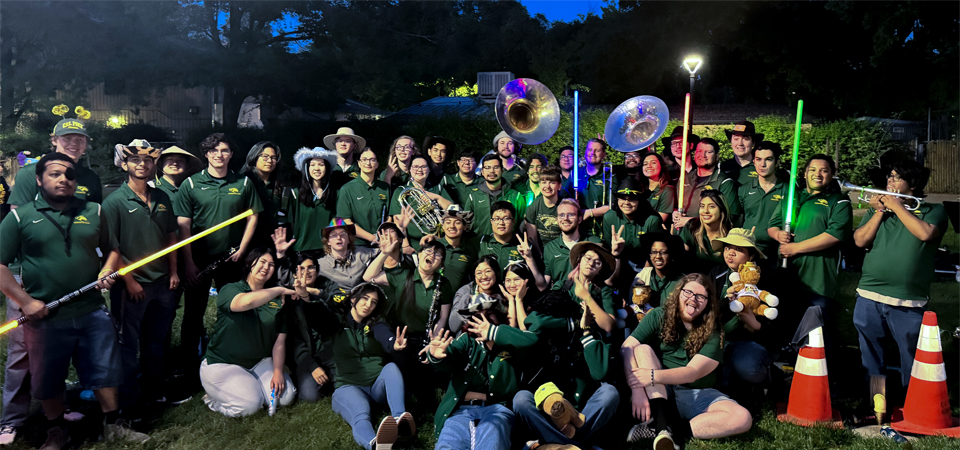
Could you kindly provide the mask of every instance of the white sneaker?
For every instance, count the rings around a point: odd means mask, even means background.
[[[104,430],[106,441],[124,440],[142,444],[151,438],[147,435],[133,430],[128,421],[121,418],[114,423],[105,425]]]
[[[654,450],[680,450],[680,447],[674,441],[672,435],[669,431],[665,430],[661,430],[656,437],[653,444]]]
[[[398,429],[397,420],[391,416],[387,416],[381,421],[375,438],[370,442],[371,450],[392,450],[393,445],[396,443],[398,435]]]
[[[657,435],[654,429],[653,429],[648,426],[652,423],[652,419],[633,426],[628,433],[627,442],[633,443],[643,439],[654,439]]]
[[[415,436],[417,430],[414,418],[409,412],[405,412],[400,416],[395,418],[398,428],[398,440],[407,440]]]
[[[16,429],[11,426],[3,426],[0,430],[0,446],[3,446],[12,444],[16,437],[17,433]]]

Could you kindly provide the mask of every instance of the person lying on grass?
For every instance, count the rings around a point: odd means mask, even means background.
[[[717,438],[739,434],[749,430],[752,424],[751,415],[746,409],[713,388],[716,381],[716,370],[723,359],[722,336],[718,298],[711,280],[701,274],[689,274],[682,279],[665,304],[650,311],[624,343],[621,350],[626,378],[631,390],[631,404],[634,417],[642,422],[652,421],[656,433],[654,448],[669,448],[671,443],[678,450],[673,433],[681,440],[692,436],[702,439]],[[631,437],[643,434],[631,432]]]

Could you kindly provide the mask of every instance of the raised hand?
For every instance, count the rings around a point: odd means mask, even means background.
[[[581,303],[581,307],[583,311],[582,316],[580,322],[580,326],[581,330],[588,330],[594,322],[593,316],[589,308],[585,303]]]
[[[283,255],[287,250],[297,239],[293,239],[287,242],[287,231],[285,227],[278,227],[275,231],[271,236],[273,240],[275,247],[277,255]]]
[[[400,250],[401,243],[394,234],[388,233],[385,231],[378,232],[380,247],[382,252],[386,254],[394,254]]]
[[[410,222],[415,216],[415,214],[411,206],[403,206],[400,216],[400,222],[398,224],[402,230],[406,230]]]
[[[532,253],[531,248],[528,237],[526,233],[522,234],[524,235],[519,236],[520,243],[517,248],[518,252],[520,256],[527,260],[532,258]]]
[[[390,155],[388,159],[388,167],[395,173],[400,170],[399,163],[395,153]]]
[[[406,336],[407,328],[405,325],[402,330],[402,332],[398,325],[396,332],[396,338],[394,342],[394,351],[398,352],[402,351],[406,348],[407,344],[407,340]]]
[[[491,324],[484,314],[480,314],[478,319],[476,315],[470,318],[468,322],[468,331],[477,334],[476,341],[482,343],[486,341],[486,337],[488,334]]]
[[[450,330],[444,330],[444,332],[433,337],[428,348],[430,355],[437,359],[444,359],[447,355],[446,350],[453,341],[453,338],[450,334]]]
[[[420,239],[420,243],[421,247],[432,241],[435,241],[439,239],[437,235],[435,234],[427,234]]]
[[[297,265],[297,272],[294,278],[294,288],[296,297],[299,298],[304,299],[309,297],[309,293],[306,286],[306,269],[302,266]]]
[[[625,240],[621,237],[624,230],[624,224],[617,231],[614,225],[611,225],[611,245],[612,253],[614,257],[618,257],[625,247]]]

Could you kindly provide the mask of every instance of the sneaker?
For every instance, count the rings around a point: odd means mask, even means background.
[[[40,450],[60,450],[66,447],[70,442],[70,437],[67,430],[65,428],[57,427],[52,427],[47,432],[48,436],[47,439]]]
[[[409,439],[416,435],[416,426],[413,415],[408,412],[404,412],[401,416],[395,418],[398,428],[398,439]]]
[[[378,428],[377,435],[370,443],[371,450],[391,450],[397,439],[398,435],[398,429],[397,420],[390,416],[386,416],[381,422]]]
[[[680,450],[680,447],[674,441],[671,433],[667,430],[661,430],[654,440],[653,446],[654,450]]]
[[[64,411],[64,419],[69,422],[78,422],[84,419],[85,415],[79,412],[71,411],[68,406]]]
[[[642,423],[633,426],[628,433],[627,442],[633,443],[643,439],[654,439],[657,435],[654,429],[650,428],[649,426],[652,422],[652,418]]]
[[[148,435],[136,431],[131,427],[130,422],[125,419],[121,418],[112,424],[107,424],[104,428],[105,440],[108,441],[124,440],[142,444],[150,439]]]
[[[17,432],[15,428],[11,426],[3,426],[0,430],[0,446],[11,445],[15,438],[16,438]]]

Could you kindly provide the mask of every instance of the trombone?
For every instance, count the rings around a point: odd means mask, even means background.
[[[411,220],[414,224],[424,235],[429,234],[437,234],[441,228],[443,220],[440,205],[434,200],[430,199],[422,189],[413,186],[403,188],[398,195],[398,200],[402,208],[410,207],[414,215]]]
[[[846,194],[852,191],[859,192],[858,201],[859,199],[858,207],[864,202],[869,203],[874,196],[879,195],[886,195],[900,198],[904,203],[904,208],[910,211],[916,211],[923,202],[921,198],[895,192],[886,191],[878,189],[866,188],[852,184],[847,181],[840,182],[842,193]]]

